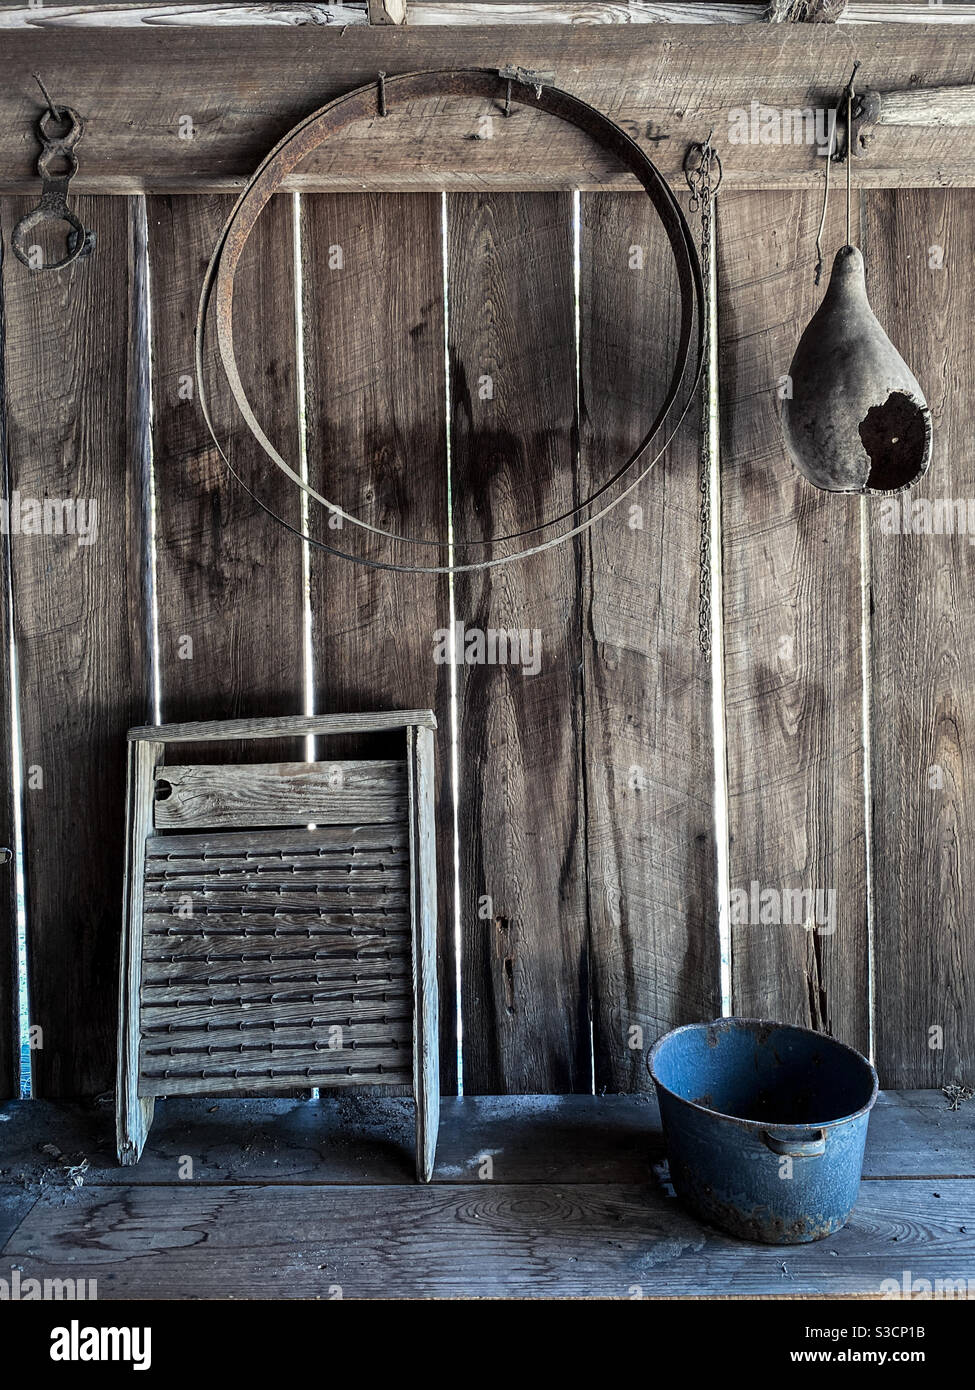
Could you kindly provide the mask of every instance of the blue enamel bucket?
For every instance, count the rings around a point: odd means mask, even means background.
[[[673,1186],[678,1197],[697,1215],[741,1238],[772,1244],[808,1243],[842,1229],[857,1200],[869,1114],[877,1097],[878,1081],[873,1066],[856,1050],[812,1030],[761,1020],[726,1018],[707,1024],[692,1024],[667,1033],[653,1048],[647,1063],[658,1095]]]

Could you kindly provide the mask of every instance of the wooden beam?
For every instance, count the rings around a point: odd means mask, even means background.
[[[865,92],[859,95],[862,114],[857,122],[857,129],[863,139],[863,131],[874,124],[900,126],[952,126],[961,127],[975,125],[975,85],[926,88],[912,88],[905,91],[890,91],[882,93]]]
[[[826,110],[850,78],[851,36],[832,27],[745,25],[734,29],[735,62],[727,62],[729,32],[713,25],[618,27],[531,26],[424,29],[369,26],[347,28],[272,26],[261,34],[260,62],[255,62],[253,32],[243,27],[209,31],[174,27],[14,31],[4,35],[0,65],[0,191],[37,191],[37,122],[41,109],[33,73],[41,71],[54,100],[73,104],[88,118],[74,190],[105,193],[237,190],[276,141],[302,117],[344,91],[392,73],[435,67],[503,67],[510,63],[554,71],[558,83],[607,112],[644,145],[678,187],[686,146],[714,126],[724,161],[726,183],[746,187],[814,187],[822,181],[823,162],[805,127],[793,126],[788,143],[763,143],[758,99],[773,112]],[[574,129],[518,104],[512,120],[491,122],[492,138],[477,138],[485,117],[499,114],[499,103],[456,98],[391,107],[388,119],[359,122],[294,176],[293,186],[306,190],[375,190],[633,188],[634,184]],[[975,130],[886,126],[877,126],[868,153],[858,164],[858,181],[867,186],[975,185]],[[906,90],[919,75],[926,87],[966,85],[972,78],[972,45],[944,42],[938,31],[890,24],[872,28],[862,51],[861,85]]]
[[[163,743],[178,742],[207,742],[215,740],[235,740],[301,737],[384,731],[396,731],[410,727],[437,728],[436,716],[429,710],[389,711],[361,714],[343,714],[207,721],[139,727],[129,730],[128,740],[157,739]]]
[[[185,5],[141,3],[97,5],[13,5],[0,12],[0,28],[41,30],[54,28],[205,27],[329,26],[342,28],[373,23],[407,23],[412,26],[541,25],[753,24],[788,20],[795,16],[808,20],[814,19],[814,6],[822,7],[823,18],[843,0],[675,0],[653,3],[649,0],[553,0],[414,0],[405,19],[371,20],[369,7],[391,14],[406,10],[404,0],[346,0],[342,3],[303,3],[274,5],[237,3]],[[832,21],[845,25],[896,23],[915,24],[961,24],[975,22],[975,3],[930,4],[922,0],[886,0],[886,4],[851,0]]]

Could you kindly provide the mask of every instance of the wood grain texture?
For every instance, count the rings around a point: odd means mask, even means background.
[[[867,906],[864,819],[860,540],[858,500],[818,493],[797,474],[787,454],[779,419],[778,383],[787,374],[796,344],[821,296],[812,283],[820,200],[802,195],[759,196],[720,194],[718,209],[723,453],[722,504],[733,1013],[773,1018],[827,1032],[865,1051],[868,1047]],[[757,892],[793,890],[836,895],[833,923],[825,896],[820,914],[769,897],[765,922],[751,910],[752,884]],[[826,248],[843,244],[842,208],[834,201],[826,234]]]
[[[295,826],[320,821],[326,825],[403,821],[407,804],[406,762],[378,760],[361,762],[253,764],[225,767],[198,765],[183,767],[166,764],[159,769],[155,784],[155,825],[157,829],[192,829],[265,826]]]
[[[153,1117],[153,1099],[140,1097],[138,1087],[141,1024],[141,997],[146,844],[151,828],[152,787],[155,764],[161,752],[160,745],[144,740],[127,744],[127,773],[124,894],[119,979],[118,1044],[115,1102],[117,1150],[120,1164],[128,1166],[138,1163]]]
[[[51,1166],[41,1147],[50,1142],[75,1161],[89,1157],[88,1181],[98,1187],[175,1183],[180,1154],[194,1156],[194,1184],[359,1185],[414,1183],[413,1099],[386,1099],[372,1094],[363,1097],[333,1096],[311,1103],[280,1098],[157,1101],[155,1121],[139,1166],[124,1171],[116,1163],[112,1117],[106,1108],[40,1101],[10,1103],[5,1107],[4,1164],[11,1181],[25,1185],[40,1166]],[[491,1156],[494,1181],[512,1185],[649,1184],[665,1150],[655,1096],[641,1095],[443,1097],[435,1183],[476,1185],[484,1180],[483,1158]],[[865,1180],[975,1178],[975,1103],[951,1112],[944,1096],[934,1091],[881,1092],[870,1118],[864,1161]]]
[[[205,267],[229,207],[228,200],[153,198],[147,201],[153,332],[153,430],[156,501],[156,582],[162,719],[169,721],[232,719],[301,714],[303,706],[303,594],[300,544],[266,516],[231,476],[212,443],[196,399],[193,338],[200,287]],[[235,320],[241,376],[254,408],[275,445],[291,460],[298,455],[298,391],[296,379],[292,199],[284,195],[271,201],[247,251]],[[273,468],[264,473],[256,463],[259,450],[233,416],[211,354],[207,377],[217,422],[236,468],[262,500],[294,524],[299,518],[298,492]],[[193,749],[197,761],[228,762],[242,755],[231,742]],[[295,736],[275,746],[282,756],[301,756],[304,742]]]
[[[9,656],[12,620],[8,591],[10,556],[9,537],[4,533],[0,538],[0,643],[4,657],[0,664],[0,826],[0,845],[10,851],[10,858],[0,866],[0,1099],[20,1095],[20,1089],[16,863],[13,857],[15,817],[12,757],[11,703],[11,667]],[[0,245],[0,490],[5,499],[11,496],[6,437],[6,366],[3,348],[4,334],[3,269],[5,257],[9,255],[6,243]]]
[[[76,1095],[104,1091],[113,1083],[116,1026],[116,977],[122,901],[125,729],[148,714],[148,681],[143,618],[142,460],[133,451],[127,420],[137,408],[138,383],[130,381],[129,334],[138,331],[138,314],[130,321],[129,208],[124,200],[78,200],[78,216],[98,234],[98,253],[57,274],[32,274],[10,256],[4,262],[6,408],[10,496],[64,501],[88,507],[89,534],[14,534],[11,549],[20,685],[20,713],[26,786],[24,823],[32,1023],[43,1028],[43,1046],[32,1053],[35,1087],[40,1095]],[[4,240],[29,204],[7,199],[0,212]]]
[[[930,1090],[880,1091],[869,1124],[863,1171],[864,1179],[895,1177],[922,1178],[940,1176],[975,1178],[975,1106],[967,1102],[953,1111],[943,1093]]]
[[[742,1243],[698,1223],[654,1185],[597,1184],[514,1186],[484,1180],[463,1186],[262,1188],[202,1187],[190,1182],[164,1186],[84,1187],[67,1207],[61,1194],[42,1195],[5,1244],[3,1254],[22,1266],[22,1277],[92,1277],[115,1298],[157,1298],[178,1291],[182,1298],[326,1298],[336,1284],[345,1298],[526,1297],[736,1296],[881,1296],[884,1280],[901,1278],[975,1279],[975,1248],[970,1231],[974,1184],[963,1181],[940,1183],[936,1196],[929,1181],[867,1182],[850,1224],[834,1238],[787,1250]]]
[[[700,507],[698,447],[700,410],[695,400],[679,437],[648,478],[617,511],[582,538],[583,684],[592,1011],[596,1090],[651,1090],[645,1051],[669,1028],[720,1013],[714,847],[710,669],[698,646]],[[592,493],[639,444],[664,401],[680,325],[679,290],[670,246],[646,198],[616,195],[583,195],[581,257],[582,496]],[[668,417],[672,430],[680,411]]]
[[[273,719],[260,718],[237,720],[205,721],[137,727],[129,731],[129,740],[144,738],[164,743],[179,742],[216,742],[222,739],[242,740],[341,734],[361,734],[401,730],[412,726],[436,728],[437,722],[432,710],[418,710],[339,715],[296,716]]]
[[[277,140],[299,120],[339,93],[376,81],[376,74],[454,67],[500,68],[510,63],[555,71],[558,82],[615,117],[682,188],[681,164],[688,143],[714,127],[718,138],[729,131],[729,110],[750,110],[754,98],[778,110],[821,106],[825,95],[841,92],[849,79],[851,32],[844,26],[746,24],[546,25],[523,23],[480,26],[269,26],[261,35],[261,62],[254,66],[254,30],[147,25],[130,28],[36,28],[5,33],[0,78],[0,192],[34,191],[39,97],[31,73],[37,70],[88,118],[77,185],[80,192],[203,192],[238,189]],[[472,139],[485,108],[471,103],[427,102],[351,129],[298,174],[294,188],[438,189],[466,181],[466,187],[634,187],[633,181],[566,128],[524,110],[491,140]],[[975,131],[878,127],[869,157],[859,162],[857,179],[874,187],[975,182]],[[967,43],[946,43],[942,26],[891,22],[864,29],[871,69],[889,89],[907,89],[921,73],[926,86],[967,84],[973,73]],[[823,172],[806,144],[767,145],[721,140],[727,185],[817,187]],[[193,139],[178,138],[184,115],[193,122]]]
[[[770,0],[660,0],[659,4],[644,0],[410,0],[407,21],[411,26],[525,24],[739,24],[767,22]],[[349,3],[240,4],[188,4],[136,3],[57,5],[13,5],[0,12],[0,28],[105,27],[124,28],[144,26],[204,26],[333,25],[350,26],[369,22],[367,0],[353,0]],[[908,23],[959,24],[975,22],[975,5],[964,3],[931,4],[918,0],[888,0],[880,5],[850,0],[837,18],[840,24],[873,24],[894,21]],[[839,9],[844,0],[809,0],[809,4],[830,4]],[[787,7],[802,0],[771,0],[771,5]],[[394,0],[386,8],[393,11],[403,0]],[[369,0],[379,8],[384,0]]]
[[[308,467],[310,484],[370,525],[441,541],[447,535],[447,491],[441,198],[434,195],[367,196],[353,194],[301,198],[305,385]],[[314,708],[325,713],[428,708],[436,714],[436,833],[439,850],[438,964],[442,1050],[441,1084],[446,1094],[456,1089],[457,1057],[454,933],[449,670],[435,661],[435,633],[449,621],[449,587],[442,577],[381,572],[314,550],[310,557],[310,588],[314,649]],[[350,524],[333,530],[323,510],[313,503],[309,519],[312,537],[352,553],[418,564],[441,552],[380,541]],[[402,721],[397,734],[360,732],[325,744],[328,756],[402,756]]]
[[[223,868],[226,861],[234,862],[244,859],[259,871],[273,866],[299,869],[310,864],[353,863],[375,864],[406,863],[408,855],[408,834],[406,826],[346,826],[318,827],[314,830],[237,831],[196,835],[181,834],[177,840],[168,835],[150,836],[146,846],[149,874],[168,876],[197,871],[206,864]]]
[[[413,870],[411,889],[411,925],[414,990],[414,1094],[416,1106],[416,1156],[418,1180],[428,1182],[432,1176],[436,1155],[440,1108],[439,1056],[440,1044],[437,978],[437,879],[434,742],[431,730],[417,729],[408,732],[411,851]]]
[[[975,882],[972,877],[975,860],[975,657],[971,648],[975,621],[975,503],[975,465],[969,447],[969,403],[975,384],[969,347],[972,274],[964,251],[975,229],[975,203],[968,194],[871,194],[866,198],[864,244],[873,309],[921,383],[933,412],[934,459],[927,477],[900,500],[914,508],[907,535],[886,513],[883,499],[868,499],[871,599],[872,701],[871,705],[876,983],[876,1062],[883,1084],[938,1085],[954,1081],[972,1084],[975,1061]],[[954,534],[932,534],[923,507],[937,498],[960,503],[967,522]],[[943,1029],[942,1047],[931,1047],[933,1027]]]
[[[588,944],[582,804],[578,545],[571,543],[509,567],[455,576],[455,621],[487,639],[490,630],[524,632],[532,650],[496,664],[460,640],[458,647],[459,757],[462,971],[465,1093],[590,1090]],[[475,541],[536,525],[572,507],[576,485],[576,391],[572,203],[567,195],[483,195],[448,197],[449,342],[454,536]]]

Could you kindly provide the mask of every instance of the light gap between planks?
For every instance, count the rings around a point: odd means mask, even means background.
[[[0,1025],[9,1029],[16,1052],[15,1084],[21,1098],[30,1099],[33,1092],[29,1024],[28,920],[26,907],[25,836],[23,818],[23,798],[24,786],[21,730],[19,714],[19,685],[11,550],[9,537],[3,546],[3,601],[6,607],[8,626],[7,658],[9,663],[8,704],[12,811],[13,893],[12,897],[14,941],[0,944],[0,948],[11,950],[15,992],[13,1000],[14,1016],[7,1020],[0,1019]],[[5,247],[0,239],[0,473],[4,498],[11,495],[6,426],[5,315],[3,274]]]

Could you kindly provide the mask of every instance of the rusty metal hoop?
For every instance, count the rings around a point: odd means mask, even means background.
[[[267,514],[292,533],[321,550],[373,568],[410,573],[449,574],[495,567],[544,551],[581,534],[616,508],[647,476],[673,440],[695,397],[704,366],[705,305],[700,265],[687,222],[669,185],[640,147],[606,115],[569,93],[543,83],[540,74],[526,73],[512,79],[512,70],[464,69],[408,73],[361,87],[333,100],[294,127],[267,156],[245,187],[218,239],[205,276],[198,309],[196,340],[196,366],[201,407],[211,436],[230,473]],[[525,530],[483,540],[429,540],[393,533],[355,517],[311,487],[273,447],[250,406],[237,368],[233,335],[234,279],[241,255],[261,211],[297,165],[328,139],[356,120],[386,114],[391,93],[406,98],[440,95],[494,96],[502,86],[508,109],[512,98],[522,105],[543,110],[581,129],[601,148],[615,155],[642,183],[668,237],[676,267],[681,299],[681,328],[675,366],[664,401],[647,435],[618,471],[574,509]],[[352,554],[315,538],[281,517],[250,488],[233,466],[218,437],[209,406],[204,373],[206,319],[214,298],[220,361],[237,411],[265,454],[309,498],[360,529],[401,544],[429,546],[450,552],[472,547],[489,548],[546,531],[585,512],[616,484],[626,483],[620,494],[583,520],[546,541],[488,559],[464,564],[430,565],[399,564]],[[677,401],[686,378],[697,311],[694,379],[675,422],[654,455],[646,461]],[[639,465],[644,465],[634,478],[627,477]]]

